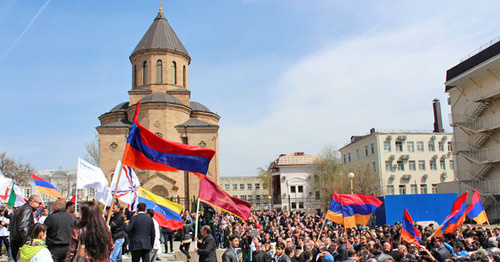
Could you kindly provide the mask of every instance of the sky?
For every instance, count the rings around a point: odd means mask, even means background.
[[[500,4],[498,0],[460,1],[433,1],[265,0],[164,0],[163,9],[170,24],[190,54],[189,79],[192,101],[200,102],[221,116],[219,134],[220,176],[255,176],[258,167],[265,167],[282,153],[304,152],[308,154],[319,154],[327,145],[339,149],[349,142],[350,136],[367,134],[372,127],[378,130],[433,130],[432,99],[440,98],[445,129],[450,132],[448,117],[450,110],[444,88],[446,70],[459,63],[460,59],[499,36],[500,21],[497,17]],[[38,170],[76,168],[77,158],[85,156],[85,143],[93,140],[99,116],[120,103],[129,100],[127,91],[131,89],[131,67],[129,56],[153,21],[159,9],[159,0],[127,1],[67,0],[2,0],[0,4],[0,108],[3,120],[0,126],[0,151],[17,160],[30,163]]]

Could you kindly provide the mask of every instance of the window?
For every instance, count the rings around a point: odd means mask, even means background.
[[[260,185],[261,184],[257,183],[255,185],[255,190],[260,190]]]
[[[163,80],[162,75],[162,62],[163,61],[159,60],[157,62],[157,83],[162,83]]]
[[[246,195],[242,195],[241,194],[240,199],[245,200],[246,200]]]
[[[374,172],[375,171],[376,172],[377,171],[376,166],[376,162],[372,162],[372,167]]]
[[[315,194],[315,199],[318,200],[320,199],[320,191],[316,191]]]
[[[252,190],[252,184],[250,183],[248,184],[247,185],[247,190]]]
[[[347,157],[345,153],[343,156],[343,159],[344,163],[347,163]]]
[[[440,160],[440,167],[442,170],[446,170],[446,167],[445,160]]]
[[[148,68],[147,63],[145,60],[143,63],[143,84],[147,84],[148,82],[147,76],[148,74]]]
[[[261,199],[261,195],[256,195],[256,201],[260,201]]]
[[[419,170],[426,170],[425,161],[423,160],[419,160],[418,162]]]
[[[427,189],[427,185],[425,184],[421,184],[420,186],[421,190],[421,194],[427,194],[428,193]]]
[[[248,201],[252,201],[253,199],[252,195],[247,195],[247,199]]]
[[[403,150],[403,141],[396,141],[396,152],[402,152]]]
[[[175,85],[177,84],[176,68],[176,63],[174,60],[172,63],[172,77],[171,75],[172,79],[172,84]]]
[[[88,188],[87,191],[87,195],[89,199],[94,199],[95,197],[95,189],[93,188]]]
[[[387,195],[394,195],[394,185],[387,185]]]
[[[438,142],[439,151],[444,152],[444,142],[440,141],[441,142]]]
[[[230,189],[230,185],[229,184],[225,184],[224,187],[226,191],[229,191]]]
[[[296,207],[296,202],[291,202],[291,209],[296,209],[297,205]]]
[[[424,152],[424,143],[422,141],[418,141],[417,144],[417,151],[422,152]]]
[[[453,147],[452,142],[449,142],[447,143],[448,147],[448,151],[451,151],[449,152],[453,151]]]
[[[304,186],[300,185],[298,187],[298,193],[303,193],[303,187]]]
[[[133,87],[136,87],[137,85],[137,67],[138,66],[134,65],[133,70]]]
[[[417,185],[415,184],[413,184],[409,187],[411,187],[411,194],[418,194],[417,189]]]
[[[397,161],[397,166],[398,170],[403,171],[405,170],[404,162],[402,161]]]
[[[368,156],[369,154],[369,149],[367,144],[365,147],[365,156]]]
[[[391,145],[390,141],[384,141],[384,151],[387,152],[391,152]]]
[[[434,194],[438,193],[437,190],[437,185],[436,184],[432,184],[432,193]]]
[[[428,148],[429,152],[434,152],[435,150],[435,144],[433,140],[432,140],[428,142]]]
[[[406,185],[399,185],[399,194],[401,195],[405,195],[406,193]]]
[[[375,152],[375,148],[374,143],[371,143],[371,153],[374,154]]]
[[[454,170],[455,169],[454,160],[449,160],[449,165],[451,170]]]
[[[436,160],[431,160],[429,161],[430,165],[430,170],[437,170],[437,165]]]
[[[233,184],[233,190],[237,190],[237,184]]]
[[[296,193],[296,187],[294,186],[290,186],[290,192],[292,193]]]
[[[412,171],[416,170],[416,162],[412,160],[413,161],[409,161],[409,170],[414,170]]]
[[[183,69],[183,81],[182,86],[185,87],[186,87],[187,78],[186,77],[186,67],[184,64]]]
[[[240,190],[244,190],[245,186],[244,188],[244,184],[240,184]]]
[[[262,187],[263,189],[267,189],[268,186],[265,184],[263,184]]]
[[[414,152],[415,150],[414,146],[414,142],[412,141],[408,141],[407,143],[407,147],[409,152]]]
[[[32,194],[32,188],[25,188],[24,191],[24,198],[28,199]]]
[[[351,162],[351,154],[349,151],[348,156],[348,162]]]
[[[385,167],[386,171],[393,171],[392,165],[392,161],[385,161]]]
[[[357,159],[360,159],[360,153],[359,149],[356,149],[356,155]]]
[[[299,202],[299,209],[303,209],[304,207],[304,202]]]

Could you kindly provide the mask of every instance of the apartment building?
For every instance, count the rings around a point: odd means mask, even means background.
[[[455,145],[454,150],[456,157],[458,171],[457,174],[458,182],[446,186],[446,190],[463,192],[478,189],[490,220],[500,220],[500,168],[498,164],[500,160],[500,40],[499,37],[465,57],[456,65],[446,72],[446,85],[445,89],[449,96],[449,103],[451,107],[450,123],[453,128]]]
[[[265,185],[261,181],[258,176],[227,176],[225,177],[219,177],[219,184],[223,189],[234,197],[244,200],[248,202],[252,205],[252,210],[270,210],[270,201],[269,188]]]
[[[369,134],[361,136],[352,136],[350,142],[339,150],[341,154],[341,161],[345,164],[356,163],[369,166],[379,176],[379,184],[374,186],[371,190],[376,196],[389,195],[420,194],[437,193],[437,184],[454,180],[455,163],[452,152],[452,134],[443,132],[442,128],[438,127],[436,132],[402,131],[376,131],[373,127]]]

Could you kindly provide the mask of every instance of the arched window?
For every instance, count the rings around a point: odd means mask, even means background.
[[[133,87],[136,87],[137,85],[137,70],[136,65],[134,65],[133,70]]]
[[[162,62],[163,61],[159,60],[157,62],[157,83],[162,83]]]
[[[145,61],[144,60],[143,67],[143,84],[147,84],[148,82],[147,76],[148,74],[147,62]]]
[[[183,81],[182,86],[185,87],[186,87],[186,67],[184,64],[183,69]]]
[[[172,84],[176,85],[177,84],[176,73],[176,64],[174,60],[172,63]]]

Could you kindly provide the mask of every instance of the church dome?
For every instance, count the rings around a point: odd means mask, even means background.
[[[191,100],[190,105],[191,109],[196,112],[197,111],[212,113],[214,113],[211,110],[204,105],[200,103],[192,101]]]
[[[129,106],[129,102],[122,102],[111,109],[110,112],[112,112],[125,111]]]
[[[190,57],[187,51],[171,27],[164,15],[160,12],[155,19],[150,27],[140,41],[132,53],[131,56],[138,52],[144,51],[155,50],[165,50],[178,52]]]
[[[146,96],[139,100],[143,103],[163,103],[182,104],[179,100],[171,95],[164,93],[153,93]]]

